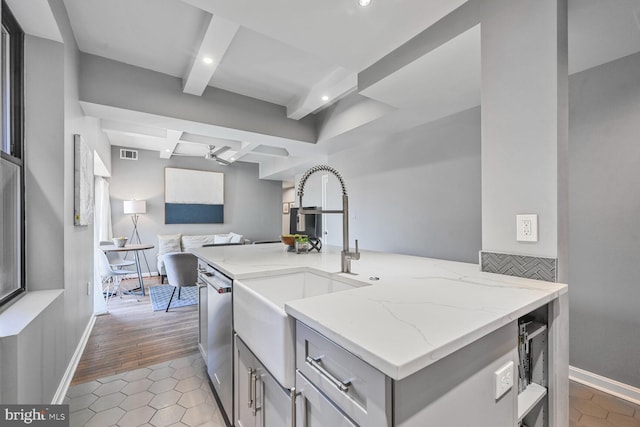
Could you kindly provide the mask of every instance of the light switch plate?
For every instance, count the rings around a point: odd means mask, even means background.
[[[512,360],[505,365],[496,371],[494,372],[495,384],[495,399],[498,399],[505,394],[508,390],[512,388],[514,383],[514,364]]]
[[[537,214],[524,214],[522,215],[516,215],[516,237],[517,241],[526,242],[538,242],[538,221]]]

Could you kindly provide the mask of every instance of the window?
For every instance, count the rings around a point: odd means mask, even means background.
[[[2,121],[2,147],[0,153],[0,305],[4,304],[12,298],[25,291],[24,174],[23,149],[23,46],[24,34],[4,1],[2,1],[2,23],[0,53],[1,59],[1,100],[0,109]]]

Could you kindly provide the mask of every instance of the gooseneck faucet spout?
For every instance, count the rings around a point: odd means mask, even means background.
[[[349,247],[349,226],[348,203],[348,197],[346,187],[343,179],[339,172],[334,168],[327,165],[317,165],[305,172],[300,181],[297,194],[299,199],[298,222],[298,230],[305,225],[304,218],[304,214],[342,214],[343,218],[343,249],[341,253],[341,271],[347,273],[351,273],[351,260],[359,260],[360,256],[358,249],[358,240],[355,241],[355,252],[350,252]],[[329,172],[334,175],[338,180],[342,189],[342,210],[304,209],[302,201],[304,193],[304,188],[309,177],[313,174],[321,171]]]

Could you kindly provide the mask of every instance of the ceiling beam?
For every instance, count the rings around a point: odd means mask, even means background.
[[[166,138],[167,134],[166,129],[142,125],[137,123],[106,119],[101,119],[101,127],[103,131],[111,131],[129,135],[141,135],[159,138]]]
[[[341,67],[338,67],[311,88],[307,93],[296,99],[287,106],[287,118],[298,120],[317,110],[322,107],[331,103],[357,88],[357,73],[352,72]]]
[[[183,133],[182,131],[167,129],[166,134],[167,135],[166,140],[166,148],[160,150],[159,157],[163,159],[170,159],[178,144]]]
[[[197,53],[187,74],[183,79],[183,92],[194,95],[201,96],[206,88],[232,41],[239,28],[238,24],[217,16],[211,16],[210,21]]]
[[[235,160],[236,161],[248,154],[252,152],[255,148],[256,148],[261,144],[250,142],[242,142],[241,144],[241,148],[236,152],[234,156]]]

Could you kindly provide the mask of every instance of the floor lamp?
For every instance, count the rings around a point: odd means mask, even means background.
[[[142,200],[124,200],[123,203],[123,208],[124,214],[130,214],[132,219],[133,224],[133,228],[129,242],[133,244],[137,243],[138,244],[142,243],[137,229],[138,224],[139,214],[146,214],[146,201]],[[142,252],[149,274],[150,270],[146,255],[144,252]],[[127,259],[128,251],[124,258]]]

